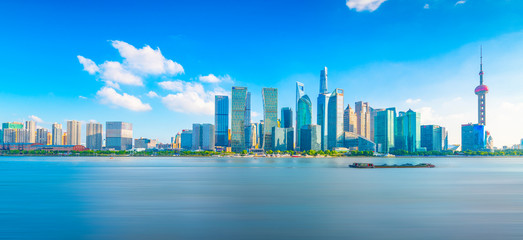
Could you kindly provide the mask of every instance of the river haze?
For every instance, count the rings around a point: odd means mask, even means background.
[[[0,157],[0,239],[523,239],[523,158],[317,158],[187,158],[177,157],[169,158],[35,157]],[[432,169],[351,169],[346,166],[354,162],[370,162],[378,164],[431,163],[437,166]]]

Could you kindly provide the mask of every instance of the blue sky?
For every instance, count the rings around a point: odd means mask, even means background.
[[[523,98],[520,93],[523,85],[523,2],[514,0],[422,0],[273,1],[87,1],[79,2],[5,1],[0,4],[0,24],[2,31],[0,42],[0,77],[2,84],[0,95],[0,121],[20,121],[34,118],[41,119],[39,126],[49,128],[50,123],[71,119],[103,122],[115,119],[134,123],[134,137],[159,138],[164,143],[182,129],[191,127],[192,122],[214,122],[212,110],[213,93],[230,93],[231,85],[247,86],[252,93],[254,120],[262,119],[261,87],[279,87],[279,107],[294,106],[294,81],[304,82],[306,91],[315,102],[319,86],[319,72],[324,65],[329,68],[329,91],[336,87],[345,89],[345,105],[359,100],[368,101],[373,108],[396,107],[400,110],[414,109],[421,112],[423,124],[439,124],[448,127],[450,143],[460,143],[460,123],[477,122],[475,87],[478,83],[479,45],[484,47],[485,83],[491,88],[487,98],[487,129],[491,131],[496,146],[516,144],[523,136],[519,121],[523,116]]]

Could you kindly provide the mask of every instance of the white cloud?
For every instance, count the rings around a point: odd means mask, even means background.
[[[187,113],[210,115],[214,114],[214,96],[218,94],[222,94],[227,95],[224,89],[216,88],[212,91],[206,92],[202,84],[198,83],[183,82],[179,81],[182,83],[183,89],[181,92],[174,94],[170,94],[162,98],[163,104],[169,109],[176,112]]]
[[[206,76],[199,75],[199,79],[201,82],[212,83],[228,82],[232,83],[233,82],[230,76],[227,74],[223,76],[215,76],[214,74],[210,74]]]
[[[372,12],[376,10],[382,3],[386,1],[387,0],[346,0],[346,4],[350,9],[354,9],[359,12],[364,11],[368,11]]]
[[[156,92],[152,91],[149,91],[147,94],[148,97],[153,98],[159,97],[159,96]]]
[[[120,83],[128,85],[139,86],[143,86],[143,82],[142,78],[135,75],[125,68],[123,67],[121,63],[112,61],[107,61],[100,66],[102,70],[101,73],[101,79],[107,82],[112,82],[108,84]]]
[[[177,81],[167,81],[159,82],[158,85],[163,88],[163,89],[172,91],[179,92],[183,91],[184,86],[184,82],[180,80],[175,80]]]
[[[43,121],[42,119],[34,115],[30,115],[29,118],[30,119],[33,121],[38,123],[42,123]]]
[[[416,104],[421,102],[421,99],[412,99],[410,98],[405,101],[407,104]]]
[[[430,7],[428,3],[424,5],[424,9],[429,9]]]
[[[99,72],[99,67],[90,59],[88,59],[82,56],[78,55],[77,57],[79,61],[84,67],[84,71],[86,71],[90,74],[92,75],[98,72]]]
[[[134,111],[148,111],[152,109],[149,104],[145,104],[138,98],[134,96],[125,93],[121,94],[117,93],[115,89],[108,87],[104,87],[98,91],[97,94],[100,98],[101,103],[124,108]]]
[[[461,5],[466,3],[466,0],[462,0],[458,1],[454,4],[457,6],[457,5]]]
[[[150,46],[146,45],[142,48],[138,49],[131,45],[125,42],[121,41],[111,41],[113,47],[117,49],[122,57],[124,58],[124,64],[132,71],[140,74],[147,75],[154,75],[167,74],[174,75],[184,73],[183,67],[179,64],[171,60],[165,58],[158,47],[155,51]]]
[[[87,97],[83,96],[79,96],[80,99],[87,99]]]

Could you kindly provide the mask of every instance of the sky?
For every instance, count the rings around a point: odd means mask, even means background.
[[[327,65],[329,91],[339,88],[344,89],[345,104],[353,106],[355,101],[365,101],[375,108],[395,107],[400,111],[412,109],[421,113],[422,124],[438,124],[449,129],[449,144],[460,144],[462,123],[477,122],[477,98],[473,90],[479,83],[479,49],[483,45],[484,78],[488,86],[486,126],[493,136],[495,146],[518,144],[523,137],[523,94],[523,2],[514,0],[375,0],[288,1],[148,1],[0,1],[0,82],[0,122],[35,120],[40,127],[48,128],[55,122],[65,124],[67,120],[94,121],[122,121],[134,123],[134,138],[145,137],[167,142],[178,132],[192,127],[192,123],[214,123],[214,94],[230,94],[231,86],[246,86],[252,94],[253,121],[263,120],[261,91],[263,87],[279,88],[279,107],[295,107],[295,81],[303,82],[316,110],[320,70]]]

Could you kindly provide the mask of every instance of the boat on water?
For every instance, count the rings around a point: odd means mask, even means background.
[[[351,168],[433,168],[436,166],[435,165],[428,163],[424,163],[416,164],[416,165],[408,163],[406,164],[396,165],[398,164],[390,165],[385,164],[383,165],[375,165],[371,163],[354,163],[348,166]]]

